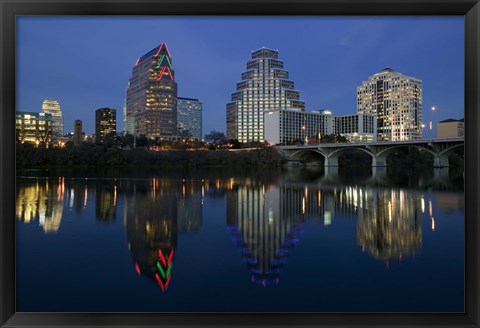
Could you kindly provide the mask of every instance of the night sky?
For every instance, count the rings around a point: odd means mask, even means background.
[[[423,80],[423,100],[424,124],[433,119],[434,123],[449,118],[464,118],[464,16],[344,17],[338,16],[286,17],[179,17],[175,16],[137,17],[21,17],[17,19],[17,61],[16,110],[40,112],[44,98],[59,100],[64,115],[65,133],[73,131],[73,120],[82,119],[85,133],[94,133],[95,110],[102,107],[117,108],[117,131],[123,131],[123,109],[126,87],[137,58],[165,41],[170,51],[180,97],[197,98],[203,103],[203,134],[214,130],[226,132],[225,118],[226,104],[239,81],[253,50],[266,47],[278,50],[279,55],[306,104],[306,111],[328,108],[336,115],[356,114],[356,87],[369,77],[386,67]],[[433,114],[429,108],[433,106],[438,108]]]

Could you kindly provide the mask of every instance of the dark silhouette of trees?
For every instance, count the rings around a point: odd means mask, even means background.
[[[227,139],[226,138],[225,134],[222,132],[218,132],[214,130],[212,130],[209,134],[205,135],[205,140],[207,143],[216,147],[226,144]]]

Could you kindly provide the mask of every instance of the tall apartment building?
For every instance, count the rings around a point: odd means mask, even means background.
[[[445,120],[439,122],[437,126],[437,137],[440,138],[449,138],[464,137],[464,120],[463,118],[459,120],[451,119],[452,118]]]
[[[46,114],[50,114],[52,117],[52,138],[59,137],[64,137],[64,121],[61,108],[59,103],[57,100],[49,99],[45,99],[42,104],[42,112]]]
[[[177,115],[178,129],[180,133],[183,131],[188,131],[194,139],[198,140],[202,140],[202,104],[198,99],[186,98],[177,97]]]
[[[172,67],[172,59],[165,42],[151,50],[141,57],[137,59],[136,63],[132,70],[132,75],[129,81],[126,93],[125,109],[124,114],[125,128],[127,133],[135,135],[144,135],[150,138],[169,138],[177,135],[177,84],[175,81],[174,71]]]
[[[111,136],[116,134],[116,109],[105,108],[101,108],[96,110],[95,115],[95,123],[96,141],[101,143],[104,142],[107,136]]]
[[[289,79],[289,72],[285,70],[283,61],[278,59],[278,50],[263,48],[252,52],[251,58],[246,65],[247,70],[241,74],[242,80],[236,84],[236,90],[231,97],[231,102],[227,104],[226,109],[227,139],[237,139],[242,143],[254,141],[264,141],[264,113],[268,111],[278,110],[291,110],[304,111],[305,107],[304,102],[300,100],[300,95],[299,91],[294,90],[294,82]]]
[[[37,145],[42,144],[48,145],[52,140],[53,128],[53,119],[51,114],[30,112],[16,112],[16,136],[17,142],[22,143],[28,142],[33,143]]]
[[[82,143],[82,121],[80,120],[76,120],[74,121],[74,125],[73,142],[76,147]]]
[[[377,116],[377,129],[378,133],[377,137],[379,141],[396,141],[418,139],[422,139],[422,81],[418,79],[404,75],[388,67],[383,70],[373,75],[357,87],[357,110],[358,114],[372,114]]]

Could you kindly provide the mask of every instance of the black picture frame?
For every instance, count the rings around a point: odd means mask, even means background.
[[[348,326],[475,327],[479,327],[479,243],[480,233],[478,221],[479,217],[480,117],[480,73],[479,69],[480,35],[480,0],[301,0],[297,1],[243,0],[222,1],[218,0],[103,0],[99,1],[79,0],[0,0],[1,29],[0,108],[1,139],[0,164],[0,230],[1,234],[0,247],[0,323],[1,327],[56,327],[60,326],[93,327],[120,327],[173,326],[177,327],[246,326],[256,327],[265,326],[298,326],[302,327],[331,326],[339,327]],[[170,15],[462,15],[465,19],[465,196],[465,313],[458,314],[410,313],[381,314],[365,313],[333,313],[329,314],[303,313],[166,313],[19,313],[15,311],[15,106],[15,16],[22,15],[158,15]]]

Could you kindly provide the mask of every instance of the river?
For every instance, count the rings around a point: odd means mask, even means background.
[[[374,169],[356,170],[350,169],[296,168],[285,170],[233,170],[214,168],[207,170],[98,169],[94,170],[21,170],[17,172],[16,234],[16,312],[296,312],[464,312],[464,194],[462,173],[446,169]]]

